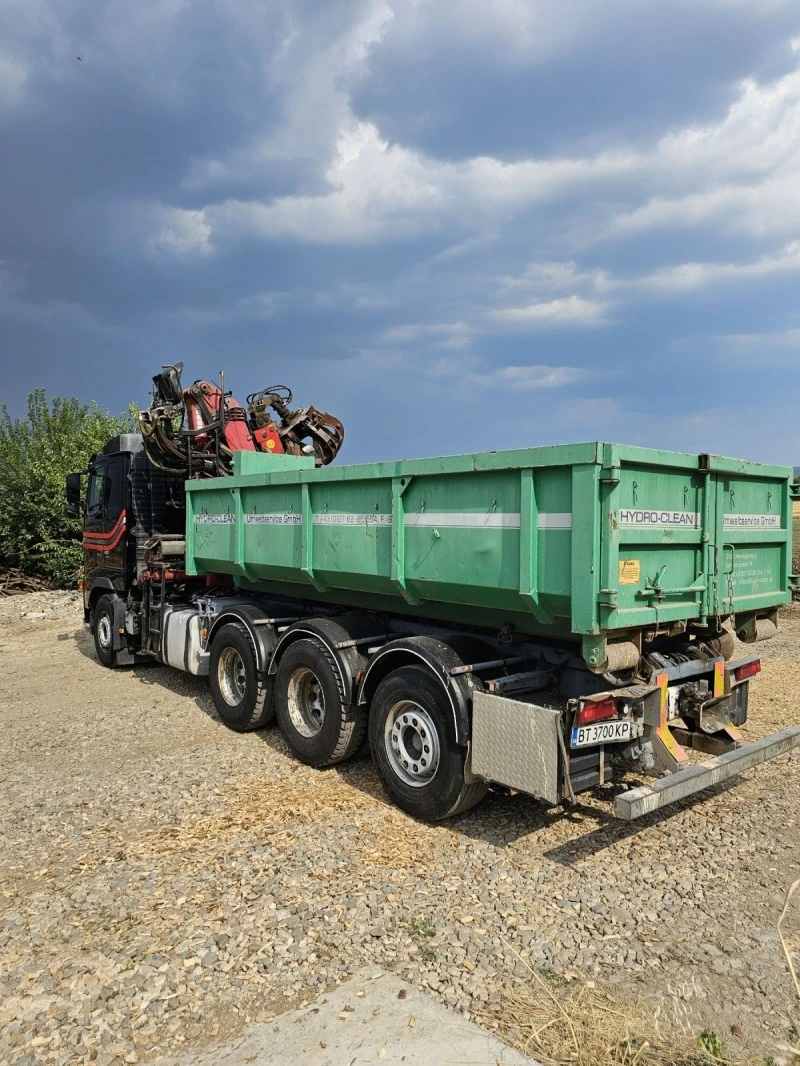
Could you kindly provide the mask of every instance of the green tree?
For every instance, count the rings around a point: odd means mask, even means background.
[[[100,450],[112,436],[135,429],[136,411],[132,404],[127,415],[115,416],[99,409],[95,403],[83,404],[76,398],[56,397],[49,403],[44,389],[36,389],[28,395],[27,416],[21,419],[12,419],[5,405],[0,405],[0,567],[18,567],[28,573],[40,575],[64,586],[73,583],[82,561],[81,522],[65,517],[65,478],[68,473],[85,469],[90,455]]]

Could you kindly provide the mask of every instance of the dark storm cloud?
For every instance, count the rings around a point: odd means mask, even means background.
[[[481,153],[509,159],[569,150],[576,144],[649,143],[670,128],[711,118],[731,102],[735,82],[747,76],[775,77],[793,66],[787,40],[800,31],[800,15],[793,5],[732,4],[723,2],[700,4],[657,0],[646,4],[617,3],[572,5],[582,10],[582,22],[567,33],[568,11],[542,3],[542,20],[531,19],[528,48],[506,35],[493,38],[489,25],[481,35],[477,10],[474,31],[460,36],[453,26],[458,6],[445,3],[423,7],[424,33],[416,26],[420,47],[411,49],[404,34],[386,35],[353,95],[354,110],[361,117],[375,122],[386,136],[443,158],[463,159]]]
[[[797,5],[770,0],[535,2],[434,2],[245,3],[154,1],[128,6],[82,0],[9,0],[0,13],[0,339],[6,398],[16,410],[33,386],[95,398],[115,409],[145,398],[149,376],[161,362],[184,359],[189,375],[212,375],[224,366],[239,396],[276,379],[288,380],[300,397],[346,418],[350,459],[533,443],[595,436],[776,458],[796,446],[788,431],[764,432],[788,396],[786,351],[799,342],[793,297],[800,268],[800,74]],[[752,350],[759,332],[780,356],[766,367],[746,399],[721,370],[726,354]]]

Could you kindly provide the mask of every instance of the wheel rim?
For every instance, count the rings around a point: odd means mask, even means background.
[[[320,681],[314,672],[309,667],[299,667],[292,674],[288,683],[287,700],[290,719],[293,726],[300,735],[309,739],[318,735],[322,728],[325,716],[325,697]]]
[[[218,676],[219,688],[225,702],[230,706],[238,706],[243,700],[246,689],[246,674],[244,662],[239,652],[234,647],[227,647],[221,653],[218,665]]]
[[[104,650],[110,649],[112,644],[112,637],[111,622],[109,616],[105,613],[100,616],[97,625],[97,638],[99,646]]]
[[[384,734],[385,750],[394,773],[405,783],[413,787],[422,787],[429,783],[438,769],[440,758],[440,744],[437,726],[427,710],[413,701],[401,701],[393,706],[386,720]]]

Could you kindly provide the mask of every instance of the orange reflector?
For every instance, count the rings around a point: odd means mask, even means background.
[[[745,664],[735,669],[734,674],[736,681],[740,682],[750,678],[761,672],[761,663],[759,659],[755,661]]]

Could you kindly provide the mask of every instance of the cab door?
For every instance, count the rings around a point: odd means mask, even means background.
[[[102,577],[104,587],[112,587],[121,592],[125,590],[127,539],[127,511],[126,507],[127,457],[122,455],[110,456],[99,455],[91,467],[87,495],[83,539],[85,580],[87,591]]]

